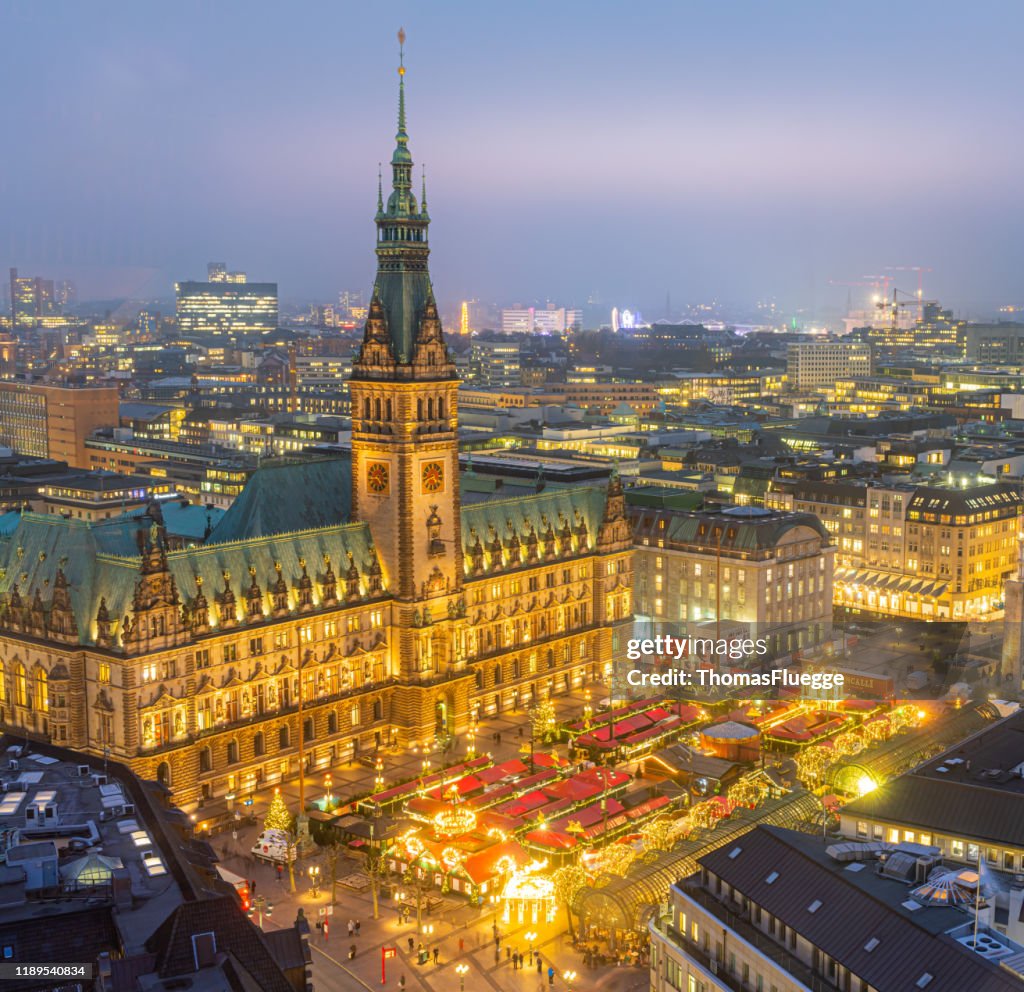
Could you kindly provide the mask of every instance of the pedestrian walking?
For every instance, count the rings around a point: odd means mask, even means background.
[[[354,921],[350,919],[347,924],[347,930],[349,939],[354,935],[355,930],[355,926]]]
[[[506,960],[511,960],[512,950],[510,946],[506,946]]]
[[[411,956],[413,954],[415,945],[414,939],[411,935],[407,940],[408,952]]]
[[[404,992],[406,985],[406,980],[404,974],[401,974],[399,978],[399,989]]]
[[[249,884],[250,892],[251,897],[255,898],[256,892],[256,880],[251,880]]]
[[[436,945],[433,949],[433,960],[435,965],[439,964],[438,963],[439,957],[439,949]]]
[[[542,976],[542,962],[541,958],[539,954],[537,954],[536,961],[536,968],[538,976]]]
[[[324,942],[327,943],[329,938],[329,919],[325,918],[323,922],[322,930],[323,934]]]
[[[519,964],[518,957],[518,953],[513,953],[512,957],[513,971],[518,970]]]
[[[494,954],[495,954],[495,962],[496,966],[500,964],[500,950],[496,947]]]
[[[283,884],[283,867],[281,864],[277,864],[276,867],[277,878],[279,882],[279,884]]]
[[[355,920],[355,936],[358,937],[360,936],[360,932],[361,924],[359,920]]]

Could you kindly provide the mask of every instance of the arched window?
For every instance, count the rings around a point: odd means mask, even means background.
[[[476,690],[483,690],[483,676],[482,672],[478,669],[475,673]]]
[[[434,402],[433,398],[428,398],[427,403],[427,420],[434,420]]]
[[[167,787],[171,787],[171,773],[169,764],[165,761],[160,763],[157,770],[157,780],[163,785]]]
[[[500,664],[495,666],[494,671],[494,685],[498,685],[502,684],[502,668]]]
[[[421,398],[417,400],[417,420],[422,421],[424,409],[423,405],[423,401]]]
[[[200,772],[209,772],[212,768],[212,755],[210,747],[205,747],[201,749],[199,757]]]
[[[364,398],[363,411],[364,419],[369,420],[371,416],[371,405],[369,397]]]
[[[552,649],[547,649],[547,668],[550,669],[554,667],[555,665],[554,653]]]
[[[6,703],[6,694],[5,667],[2,661],[0,661],[0,704]]]
[[[15,704],[19,706],[25,707],[29,706],[27,674],[23,664],[19,662],[15,664],[14,673],[14,688]]]
[[[237,740],[230,740],[227,745],[227,763],[230,765],[238,763],[239,759],[239,750]]]
[[[389,397],[386,402],[386,418],[388,422],[391,422],[393,418],[392,407],[392,401]]]
[[[254,756],[262,756],[265,752],[265,736],[262,731],[258,731],[254,736],[253,741],[253,746]]]
[[[314,740],[314,721],[312,717],[305,717],[303,724],[303,738],[306,742]]]
[[[381,402],[380,398],[376,398],[374,402],[375,414],[375,419],[379,421],[381,420]]]
[[[41,668],[37,668],[35,676],[35,704],[37,709],[42,712],[47,712],[49,708],[48,691],[48,677],[46,671]]]
[[[514,659],[512,665],[512,676],[514,680],[519,679],[521,674],[520,661],[519,659]]]
[[[373,720],[376,721],[383,719],[383,707],[381,699],[375,699],[373,705]]]
[[[284,749],[288,748],[290,745],[290,734],[288,725],[283,725],[279,731],[279,748]]]
[[[338,734],[338,717],[336,712],[332,710],[328,713],[327,720],[327,729],[329,735]]]
[[[443,397],[437,399],[437,413],[438,419],[444,419],[445,415],[444,408],[445,410]]]

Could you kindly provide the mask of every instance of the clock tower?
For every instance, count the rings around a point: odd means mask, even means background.
[[[400,59],[397,144],[391,160],[392,188],[385,202],[379,181],[376,226],[377,271],[362,343],[350,381],[352,424],[352,519],[368,523],[390,589],[399,602],[399,609],[418,619],[449,617],[462,584],[457,426],[457,372],[445,344],[428,269],[428,216],[425,183],[418,203],[412,189],[412,162],[406,129],[404,65]],[[419,670],[419,665],[403,657],[402,671]]]

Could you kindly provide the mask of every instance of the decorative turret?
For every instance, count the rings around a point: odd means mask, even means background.
[[[278,617],[285,616],[288,612],[288,588],[282,573],[282,562],[276,561],[274,565],[276,576],[276,580],[272,588],[273,608],[273,616]]]
[[[209,627],[209,605],[202,588],[203,584],[203,577],[196,575],[195,580],[197,589],[196,594],[190,606],[189,613],[191,626],[193,633],[205,633]]]
[[[313,584],[308,574],[306,562],[305,558],[300,558],[299,563],[302,573],[297,584],[297,595],[299,612],[307,612],[313,609]]]
[[[95,620],[97,629],[96,640],[97,645],[101,647],[111,647],[113,644],[113,624],[111,621],[105,596],[101,597]]]
[[[324,604],[333,605],[337,602],[337,579],[332,566],[329,554],[324,553],[323,558],[325,569],[322,584],[322,592]]]
[[[346,574],[346,602],[352,602],[357,601],[360,597],[360,576],[358,568],[355,563],[353,554],[348,551],[347,556],[349,564]]]
[[[222,628],[232,627],[237,623],[236,604],[236,599],[230,585],[231,573],[225,569],[222,574],[224,589],[215,597],[218,609],[219,623]]]
[[[258,622],[262,620],[264,615],[262,597],[262,592],[256,579],[256,570],[255,566],[250,566],[248,570],[251,578],[250,585],[246,593],[246,608],[247,619],[251,622]]]
[[[607,489],[605,510],[598,537],[599,543],[603,550],[613,546],[630,546],[632,542],[632,533],[626,512],[624,492],[618,470],[614,467]]]
[[[78,641],[78,628],[70,596],[69,585],[63,567],[63,560],[56,573],[49,619],[49,634],[57,640]]]
[[[382,570],[379,559],[375,547],[371,544],[369,548],[370,558],[370,562],[367,571],[368,591],[370,596],[379,595],[383,590],[383,581]]]

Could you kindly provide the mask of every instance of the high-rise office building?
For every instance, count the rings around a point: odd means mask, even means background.
[[[787,358],[787,374],[789,384],[799,389],[813,388],[820,385],[831,384],[841,378],[869,376],[872,371],[872,358],[871,345],[865,342],[843,341],[792,342],[788,347]]]
[[[38,326],[44,317],[53,316],[58,312],[55,296],[53,281],[35,277],[19,277],[17,268],[10,268],[9,273],[9,289],[12,321],[14,326]]]
[[[276,283],[248,282],[244,272],[228,273],[223,263],[209,263],[207,282],[187,281],[176,284],[176,310],[180,334],[184,337],[207,337],[211,336],[231,338],[258,336],[272,332],[278,327],[278,288]]]
[[[0,380],[0,446],[9,447],[20,454],[64,460],[74,467],[90,468],[85,449],[85,441],[95,429],[119,425],[119,394],[116,386],[71,387]]]

